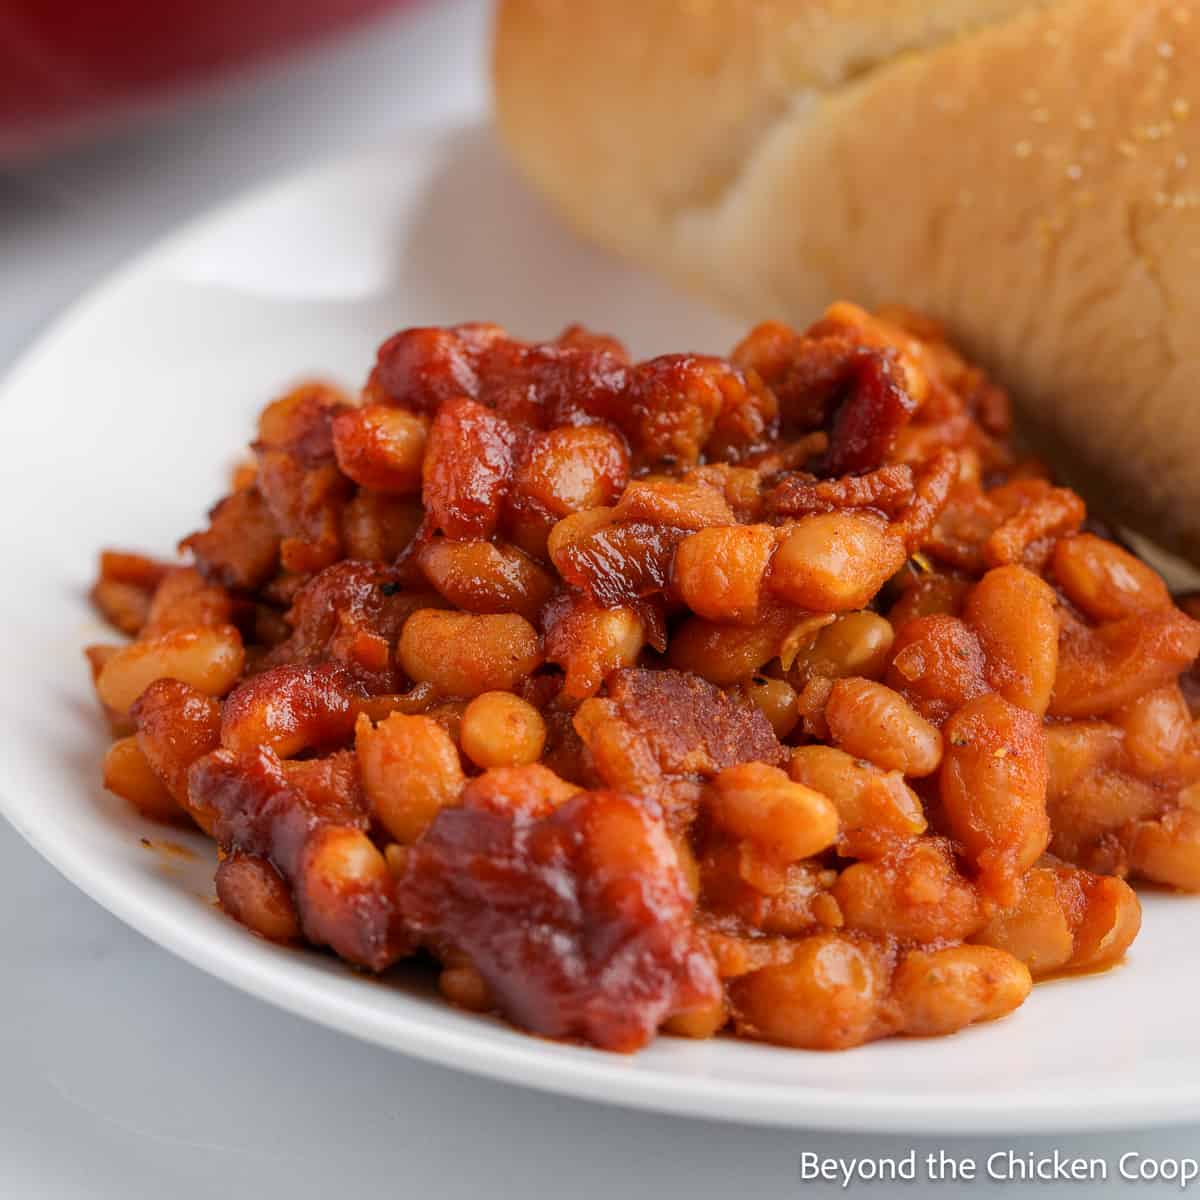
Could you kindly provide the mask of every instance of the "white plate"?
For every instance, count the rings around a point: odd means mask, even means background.
[[[277,949],[247,934],[213,907],[211,848],[202,838],[172,835],[193,857],[165,848],[163,830],[142,823],[97,784],[105,738],[80,651],[86,642],[107,638],[83,599],[99,546],[117,544],[163,552],[199,523],[249,436],[257,408],[288,381],[317,372],[350,382],[362,380],[376,343],[398,326],[472,319],[497,320],[525,336],[550,336],[571,318],[620,334],[639,355],[672,349],[725,350],[738,329],[570,239],[510,175],[483,133],[467,130],[430,135],[294,179],[253,196],[172,238],[76,306],[17,367],[0,398],[5,439],[0,482],[0,665],[0,793],[5,814],[30,842],[94,899],[161,945],[248,992],[327,1025],[398,1050],[493,1077],[611,1102],[721,1119],[820,1128],[941,1133],[1109,1127],[1200,1118],[1200,1023],[1195,1020],[1197,900],[1163,895],[1145,896],[1145,928],[1127,965],[1109,974],[1041,985],[1013,1018],[943,1040],[892,1040],[841,1054],[811,1054],[725,1040],[697,1043],[665,1038],[632,1059],[548,1043],[443,1005],[415,975],[371,983],[319,955]]]

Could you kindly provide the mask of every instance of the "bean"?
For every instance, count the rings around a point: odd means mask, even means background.
[[[468,964],[461,964],[444,968],[440,973],[438,979],[438,988],[443,997],[452,1004],[471,1012],[487,1012],[495,1005],[486,982],[476,968]]]
[[[281,875],[266,858],[236,851],[223,858],[217,869],[214,880],[219,901],[227,913],[259,935],[269,940],[286,944],[298,940],[300,935],[299,921],[291,895]]]
[[[142,634],[143,638],[150,638],[180,628],[195,626],[228,626],[234,614],[232,599],[226,588],[208,582],[195,568],[182,568],[167,573],[153,595],[148,612],[146,626]]]
[[[987,664],[981,643],[970,627],[957,618],[942,614],[913,618],[904,624],[895,639],[891,662],[886,675],[887,684],[902,695],[928,720],[938,724],[967,702],[991,690],[987,677]]]
[[[1045,743],[1040,719],[993,693],[968,702],[944,726],[945,760],[939,781],[942,805],[951,830],[979,870],[981,888],[1000,903],[1011,904],[1016,900],[1021,875],[1045,850],[1050,830],[1045,805],[1047,778]]]
[[[846,927],[882,936],[920,942],[964,939],[979,927],[984,917],[974,887],[960,875],[947,845],[940,840],[924,839],[907,843],[876,861],[854,863],[840,874],[831,891],[840,908]]]
[[[231,689],[242,672],[245,657],[240,636],[233,626],[179,628],[147,640],[134,642],[120,649],[101,668],[96,685],[101,702],[118,714],[125,716],[142,692],[154,681],[161,678],[177,679],[208,695],[221,696]]]
[[[714,1036],[728,1023],[730,1014],[727,1004],[723,1000],[697,1008],[674,1014],[661,1026],[665,1032],[677,1036],[695,1039],[706,1039]]]
[[[413,494],[421,489],[422,467],[429,430],[429,419],[398,407],[379,404],[369,404],[363,407],[339,413],[332,421],[333,449],[342,472],[362,487],[384,494]]]
[[[949,575],[937,573],[923,574],[907,587],[888,612],[888,618],[898,633],[908,621],[926,616],[941,615],[958,616],[969,585],[968,581]]]
[[[788,772],[793,779],[814,789],[829,797],[837,808],[841,827],[844,831],[877,830],[907,835],[924,833],[927,824],[920,800],[897,771],[886,772],[871,764],[857,760],[845,751],[822,745],[806,745],[793,750]]]
[[[1173,683],[1147,692],[1112,715],[1113,723],[1125,732],[1124,745],[1126,755],[1134,770],[1145,777],[1168,773],[1193,744],[1193,728],[1189,709],[1179,686]]]
[[[1042,717],[1050,702],[1058,661],[1057,599],[1049,585],[1022,566],[1005,566],[990,570],[968,594],[964,609],[964,617],[978,636],[986,658],[989,682],[1005,699]]]
[[[941,734],[898,693],[884,685],[865,679],[842,679],[833,684],[825,709],[825,718],[833,741],[854,756],[863,758],[887,770],[896,770],[907,776],[919,777],[930,774],[940,765],[943,751]]]
[[[355,729],[355,744],[365,792],[372,812],[398,842],[406,846],[415,842],[432,821],[440,809],[457,801],[465,783],[457,749],[447,732],[430,717],[394,713],[375,727],[365,715],[359,716]]]
[[[148,763],[170,792],[178,806],[186,811],[206,833],[211,835],[213,814],[195,802],[188,789],[187,774],[192,764],[219,746],[221,716],[220,703],[176,679],[161,679],[150,685],[135,704],[133,714],[137,729],[137,742]]]
[[[133,584],[111,579],[99,579],[91,589],[89,597],[93,605],[108,623],[123,633],[132,636],[136,635],[144,628],[147,618],[150,600],[149,594],[143,589]]]
[[[1081,533],[1057,542],[1052,562],[1054,575],[1063,591],[1075,606],[1096,621],[1109,621],[1169,607],[1171,600],[1165,583],[1155,571],[1135,556],[1112,542],[1088,533]]]
[[[717,686],[727,686],[745,680],[778,655],[789,626],[795,622],[795,614],[776,613],[768,615],[760,624],[752,627],[715,623],[696,616],[686,620],[675,631],[668,646],[668,661],[672,667],[693,672]]]
[[[1128,851],[1130,870],[1138,876],[1185,891],[1200,892],[1200,812],[1190,808],[1180,808],[1168,812],[1159,819],[1140,822],[1134,828]]]
[[[1200,624],[1171,607],[1113,621],[1092,629],[1076,619],[1063,616],[1058,665],[1049,711],[1052,716],[1072,718],[1102,716],[1133,701],[1146,692],[1171,682],[1200,655]]]
[[[347,739],[354,727],[358,701],[365,697],[365,690],[352,673],[337,663],[328,662],[316,666],[286,665],[270,669],[248,679],[226,700],[221,721],[221,746],[241,753],[261,747],[268,747],[282,758],[290,758],[308,749],[332,746]]]
[[[833,843],[838,833],[837,810],[827,797],[809,787],[794,782],[781,770],[758,763],[744,763],[724,769],[716,776],[708,793],[708,802],[714,821],[735,836],[748,839],[762,846],[782,862],[796,861],[821,852]]]
[[[395,881],[382,854],[367,834],[354,828],[327,826],[316,831],[305,844],[300,869],[301,882],[296,892],[304,935],[317,945],[329,945],[337,954],[351,962],[380,971],[396,960],[404,946],[403,938],[397,931],[398,922],[395,907]]]
[[[438,539],[424,544],[417,556],[418,564],[432,585],[452,606],[476,613],[517,613],[533,622],[554,590],[555,584],[549,573],[516,547],[484,541],[457,541]]]
[[[1141,914],[1137,897],[1124,881],[1108,876],[1100,876],[1065,865],[1032,867],[1025,876],[1019,901],[1012,907],[996,912],[974,937],[973,941],[1007,951],[1026,965],[1035,979],[1065,970],[1098,969],[1109,966],[1120,959],[1140,928]]]
[[[628,480],[629,458],[625,444],[619,433],[600,425],[553,429],[535,436],[517,470],[515,485],[517,492],[527,496],[555,518],[610,504],[620,495]]]
[[[686,605],[699,616],[713,621],[753,625],[759,618],[764,579],[776,542],[776,529],[765,525],[732,525],[702,529],[685,538],[676,550],[673,566],[673,588]]]
[[[823,933],[796,941],[792,961],[766,967],[736,979],[728,985],[739,1034],[802,1048],[832,1050],[858,1045],[888,1031],[880,1015],[888,989],[888,966],[880,950],[870,942],[838,933]]]
[[[131,803],[143,816],[151,820],[170,821],[180,818],[180,810],[165,785],[153,769],[132,735],[113,742],[105,757],[103,767],[103,780],[105,788]]]
[[[886,668],[894,637],[892,625],[884,618],[870,611],[860,611],[842,614],[818,632],[813,640],[799,652],[791,668],[792,675],[802,684],[815,675],[834,679],[857,676],[869,679],[881,678]]]
[[[893,980],[893,997],[900,1010],[903,1033],[919,1036],[936,1036],[948,1034],[977,1022],[997,1019],[1010,1013],[1022,1004],[1033,986],[1030,972],[1021,962],[1003,951],[986,946],[962,945],[932,951],[918,950],[909,952],[900,962]]]
[[[768,588],[784,602],[816,612],[840,612],[864,608],[885,582],[903,566],[907,554],[902,539],[889,534],[882,524],[866,517],[837,512],[806,517],[788,527],[774,557],[767,582]]]
[[[403,626],[397,650],[400,666],[415,683],[430,682],[442,695],[468,698],[490,690],[511,690],[544,661],[538,633],[529,622],[517,614],[472,614],[423,608],[412,614]]]
[[[1108,968],[1121,960],[1141,928],[1141,908],[1137,895],[1124,880],[1111,876],[1102,876],[1080,871],[1071,871],[1080,888],[1082,903],[1074,905],[1074,912],[1081,915],[1075,930],[1072,956],[1067,965],[1076,970],[1096,970]]]
[[[483,693],[472,700],[463,714],[460,737],[462,749],[475,764],[483,768],[531,764],[540,759],[546,740],[546,725],[541,715],[533,705],[508,692],[493,691]]]
[[[522,766],[489,768],[468,782],[460,797],[463,806],[488,810],[506,815],[517,814],[533,817],[545,817],[582,790],[578,785],[567,782],[541,763],[533,763]]]
[[[423,520],[424,510],[416,498],[398,498],[360,489],[346,505],[342,514],[341,531],[346,557],[373,562],[393,562],[414,538]]]
[[[561,694],[564,703],[573,704],[595,695],[608,675],[614,670],[635,665],[645,642],[645,625],[640,614],[630,607],[603,608],[593,602],[580,599],[573,603],[569,613],[554,625],[547,624],[545,643],[546,660],[562,667],[566,674]]]
[[[799,721],[797,695],[793,687],[784,680],[763,676],[755,676],[743,685],[743,691],[747,698],[759,708],[767,718],[778,739],[787,738]]]
[[[1053,833],[1052,847],[1055,853],[1093,869],[1108,872],[1125,869],[1117,838],[1113,836],[1133,822],[1152,818],[1163,809],[1163,792],[1154,785],[1123,770],[1105,766],[1096,769],[1064,796],[1048,797],[1047,809]]]

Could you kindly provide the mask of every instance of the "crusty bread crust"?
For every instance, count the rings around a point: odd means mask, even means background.
[[[944,319],[967,350],[1010,386],[1067,474],[1107,510],[1200,562],[1200,178],[1200,0],[503,0],[498,13],[495,46],[496,116],[501,135],[524,170],[580,231],[623,253],[659,268],[753,320],[776,315],[803,324],[839,295],[870,305],[897,300]]]

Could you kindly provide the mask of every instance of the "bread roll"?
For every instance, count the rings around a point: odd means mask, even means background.
[[[872,305],[898,300],[943,319],[961,345],[1010,387],[1059,470],[1110,513],[1194,559],[1200,558],[1200,0],[502,0],[497,18],[494,67],[497,123],[516,161],[579,231],[638,261],[655,266],[753,321],[775,316],[804,325],[837,296]]]

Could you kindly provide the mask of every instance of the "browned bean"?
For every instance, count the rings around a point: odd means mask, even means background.
[[[821,745],[808,745],[795,748],[788,769],[792,778],[828,796],[837,807],[842,831],[875,830],[910,835],[924,833],[927,824],[920,800],[897,771],[886,772],[839,749]]]
[[[730,1015],[726,1004],[723,1000],[703,1007],[675,1014],[664,1023],[663,1030],[672,1035],[697,1039],[706,1039],[715,1035],[728,1023]]]
[[[1019,900],[1014,907],[995,913],[973,938],[977,942],[1005,950],[1026,964],[1035,979],[1064,970],[1092,970],[1110,966],[1121,958],[1140,928],[1141,912],[1136,895],[1121,879],[1093,874],[1064,865],[1033,867],[1025,875]]]
[[[214,880],[218,897],[225,911],[259,935],[271,941],[290,944],[300,937],[299,922],[291,895],[283,878],[268,860],[262,857],[235,851],[224,858],[218,866]]]
[[[702,529],[685,538],[677,548],[673,565],[673,583],[678,595],[692,611],[708,620],[739,624],[754,624],[759,618],[764,579],[777,539],[776,529],[765,525],[733,525]]]
[[[349,670],[333,662],[313,666],[291,665],[276,667],[248,679],[226,701],[222,715],[221,745],[239,753],[267,746],[282,758],[292,757],[307,749],[336,745],[350,737],[357,713],[355,702],[365,696],[365,689]]]
[[[488,1012],[494,1005],[490,990],[485,981],[476,968],[468,964],[460,964],[446,967],[440,972],[438,979],[438,988],[443,997],[453,1004],[468,1011],[477,1012]]]
[[[149,607],[147,623],[142,633],[142,638],[150,638],[180,628],[192,626],[227,626],[233,618],[233,605],[231,596],[223,587],[210,583],[195,568],[181,568],[167,573],[154,593]]]
[[[1112,721],[1125,733],[1124,746],[1126,755],[1133,769],[1143,776],[1154,776],[1170,772],[1193,744],[1193,726],[1188,706],[1178,685],[1173,683],[1147,692],[1113,714]]]
[[[432,718],[394,713],[374,728],[366,715],[359,716],[356,728],[356,747],[364,788],[372,811],[397,841],[405,845],[415,842],[441,808],[456,802],[465,782],[457,749],[447,732]]]
[[[801,648],[790,669],[791,676],[802,685],[815,675],[833,679],[855,676],[876,680],[883,676],[894,639],[893,626],[884,618],[867,610],[841,614],[817,632],[813,640]]]
[[[628,479],[629,466],[628,453],[621,435],[603,426],[556,428],[532,438],[527,454],[517,467],[516,488],[520,494],[527,497],[555,519],[574,513],[610,504],[619,496]]]
[[[874,861],[856,863],[842,871],[832,889],[847,928],[916,942],[959,941],[976,931],[984,917],[975,888],[958,873],[949,845],[937,839],[920,839],[903,843],[895,850]]]
[[[931,774],[938,768],[942,758],[942,737],[937,728],[924,719],[900,694],[882,684],[864,679],[839,679],[831,689],[825,710],[825,717],[833,742],[855,756],[866,759],[886,770],[896,770],[907,776],[919,777]]]
[[[962,945],[936,950],[914,950],[904,956],[893,979],[893,998],[900,1010],[903,1032],[918,1036],[936,1036],[948,1034],[977,1022],[998,1019],[1022,1005],[1032,987],[1030,972],[1020,961],[1003,951],[991,947]]]
[[[516,614],[473,614],[421,608],[404,623],[396,653],[403,670],[415,683],[429,682],[444,696],[471,697],[490,690],[511,690],[542,663],[543,657],[539,635],[526,619]]]
[[[905,623],[896,637],[885,682],[905,697],[925,718],[938,724],[968,701],[992,690],[987,679],[987,665],[980,641],[970,627],[956,617],[943,614],[915,617]]]
[[[963,615],[978,637],[985,653],[989,683],[1006,699],[1040,716],[1046,713],[1054,683],[1058,657],[1057,601],[1050,586],[1022,566],[1005,566],[990,570],[968,594]]]
[[[181,816],[179,807],[158,775],[152,768],[139,746],[135,737],[129,736],[114,742],[105,756],[103,767],[103,780],[105,788],[131,803],[143,816],[151,820],[172,821]]]
[[[161,679],[150,685],[135,704],[132,714],[136,723],[138,745],[155,774],[162,780],[178,805],[189,814],[206,833],[212,833],[212,814],[194,801],[189,792],[187,777],[190,765],[219,746],[221,711],[218,701],[175,679]]]
[[[408,494],[420,491],[422,466],[429,429],[428,418],[391,405],[369,404],[363,407],[339,413],[332,421],[333,447],[341,471],[363,487],[385,494]]]
[[[536,621],[538,614],[554,590],[554,581],[546,571],[516,547],[484,541],[457,541],[438,539],[423,546],[416,558],[420,567],[433,586],[451,604],[468,612],[483,613],[517,613],[531,621]]]
[[[493,691],[484,693],[474,698],[463,713],[460,736],[463,751],[478,766],[484,768],[528,765],[539,761],[546,741],[546,725],[539,711],[526,701],[508,692]]]
[[[566,674],[561,694],[563,703],[573,704],[596,694],[605,679],[613,670],[635,665],[645,642],[645,626],[642,616],[632,607],[603,608],[591,601],[576,600],[569,613],[546,631],[545,650],[547,660],[562,667]]]
[[[693,672],[717,686],[727,686],[747,679],[779,654],[789,628],[797,619],[795,614],[772,613],[757,625],[751,627],[716,623],[695,617],[684,621],[675,631],[668,646],[668,661],[672,667]]]
[[[1060,641],[1058,667],[1049,711],[1052,716],[1076,718],[1105,715],[1131,702],[1149,690],[1170,683],[1194,662],[1200,651],[1200,624],[1173,607],[1115,620],[1092,629],[1077,620],[1064,617]]]
[[[1050,832],[1045,803],[1047,780],[1045,742],[1040,719],[993,693],[967,703],[944,726],[945,759],[940,778],[941,801],[951,829],[979,870],[981,887],[1001,904],[1015,903],[1021,875],[1045,850]]]
[[[1114,543],[1086,532],[1058,541],[1053,558],[1053,572],[1059,584],[1072,603],[1088,616],[1098,621],[1108,621],[1169,607],[1171,600],[1165,584],[1157,573],[1139,559]]]
[[[717,775],[708,791],[708,802],[714,821],[735,836],[756,842],[781,861],[795,861],[823,851],[833,843],[838,833],[838,811],[827,797],[809,787],[794,782],[781,770],[758,763],[745,763],[725,769]]]
[[[1168,812],[1159,819],[1142,821],[1135,826],[1128,852],[1131,871],[1144,878],[1189,892],[1200,892],[1200,812],[1190,808],[1179,808]]]
[[[763,968],[733,981],[728,986],[739,1034],[808,1049],[844,1049],[889,1032],[880,1017],[889,986],[889,967],[881,951],[873,942],[837,933],[824,933],[796,942],[791,961]]]
[[[793,687],[784,680],[763,676],[756,676],[742,685],[742,691],[763,713],[771,724],[776,736],[783,740],[790,734],[799,721],[797,694]]]
[[[176,629],[147,640],[132,643],[118,651],[102,667],[96,685],[101,701],[116,713],[126,715],[136,700],[151,683],[160,678],[177,679],[208,695],[221,696],[231,689],[242,671],[244,655],[240,634],[231,626],[195,626]]]
[[[773,560],[766,586],[781,600],[797,607],[819,612],[840,612],[864,608],[887,580],[902,567],[907,556],[903,540],[890,534],[882,524],[865,516],[839,512],[809,516],[787,527]]]
[[[149,593],[136,585],[118,580],[101,578],[95,583],[90,592],[90,601],[109,624],[123,633],[132,636],[137,635],[146,623],[150,600]]]

